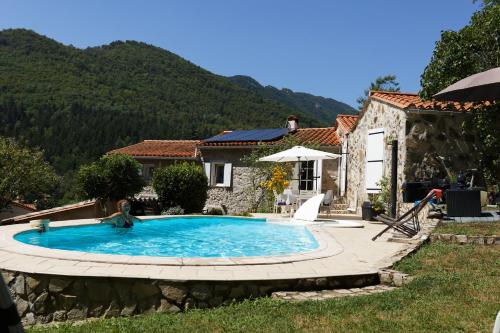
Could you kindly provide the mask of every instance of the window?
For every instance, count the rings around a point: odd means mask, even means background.
[[[209,186],[218,187],[231,187],[232,175],[232,163],[210,162],[205,162],[204,165],[205,172],[207,176],[208,180]]]
[[[214,170],[215,178],[215,183],[216,185],[220,185],[224,184],[224,169],[225,165],[223,164],[215,164],[214,166],[215,172]]]
[[[303,161],[302,163],[301,161],[300,178],[300,190],[313,190],[314,188],[314,161]]]

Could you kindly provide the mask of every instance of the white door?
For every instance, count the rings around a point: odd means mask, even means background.
[[[382,190],[378,184],[383,176],[384,148],[384,131],[383,127],[378,129],[373,129],[368,132],[366,148],[366,162],[365,185],[366,193],[378,193]]]

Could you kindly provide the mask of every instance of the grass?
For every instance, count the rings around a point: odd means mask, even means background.
[[[500,222],[483,222],[479,223],[440,223],[435,230],[435,233],[450,234],[460,234],[462,235],[481,236],[500,235]]]
[[[411,257],[404,260],[397,265],[396,269],[412,274],[416,277],[408,286],[386,293],[324,301],[312,301],[301,303],[288,303],[267,298],[244,302],[214,309],[202,310],[192,310],[179,315],[156,314],[139,316],[132,318],[99,319],[78,324],[61,324],[57,326],[32,327],[28,332],[184,332],[491,332],[496,314],[499,309],[500,289],[500,246],[454,245],[436,242],[425,246]]]

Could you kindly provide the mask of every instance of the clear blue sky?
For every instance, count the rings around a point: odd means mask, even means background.
[[[46,1],[0,0],[0,28],[28,28],[64,43],[83,48],[105,44],[115,40],[139,40],[167,49],[217,74],[230,75],[242,74],[251,76],[263,84],[335,98],[355,106],[355,100],[376,76],[386,74],[396,74],[404,91],[415,92],[419,90],[419,77],[429,60],[442,30],[456,30],[467,24],[471,15],[480,6],[469,0],[424,0],[414,1],[394,0],[328,1],[268,0],[130,1],[124,0]]]

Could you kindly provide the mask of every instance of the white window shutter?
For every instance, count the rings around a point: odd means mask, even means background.
[[[229,187],[231,186],[232,170],[232,163],[225,163],[224,166],[224,181],[223,186],[225,187]]]
[[[366,163],[365,184],[365,188],[367,193],[379,193],[381,189],[378,183],[382,179],[383,175],[384,151],[384,129],[375,129],[369,131],[367,138],[366,153]]]
[[[205,173],[207,177],[208,181],[208,184],[211,185],[211,163],[206,163],[208,162],[204,163],[204,167]]]

